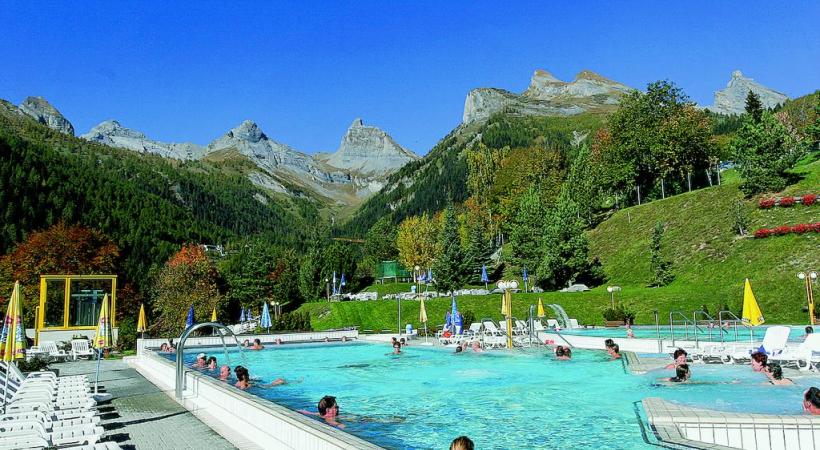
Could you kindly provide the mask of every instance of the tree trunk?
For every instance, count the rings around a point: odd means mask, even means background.
[[[664,178],[661,179],[662,195],[662,199],[665,199],[665,187]]]
[[[691,174],[692,173],[688,172],[687,173],[688,191],[691,192]]]

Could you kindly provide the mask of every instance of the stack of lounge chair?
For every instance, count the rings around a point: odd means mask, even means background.
[[[104,431],[100,424],[96,403],[90,391],[89,381],[86,376],[57,377],[51,372],[35,372],[24,378],[13,365],[2,363],[0,367],[0,395],[4,396],[4,413],[0,415],[0,450],[13,449],[41,449],[55,447],[77,449],[117,449],[121,447],[114,443],[99,443]]]

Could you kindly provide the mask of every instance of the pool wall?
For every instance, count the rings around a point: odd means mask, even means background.
[[[341,449],[350,450],[354,449],[375,450],[382,448],[280,405],[239,390],[225,383],[195,371],[185,370],[186,388],[180,403],[209,426],[239,448],[288,449]],[[138,342],[138,356],[125,358],[126,362],[170,397],[174,398],[176,368],[173,362],[154,353],[150,348],[168,339],[151,339]],[[189,338],[185,347],[221,345],[221,338]],[[312,333],[310,340],[303,334],[292,336],[290,341],[323,340],[329,333]],[[347,331],[343,333],[355,333],[355,331]]]

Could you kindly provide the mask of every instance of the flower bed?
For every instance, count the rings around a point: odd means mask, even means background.
[[[790,234],[803,234],[811,232],[820,233],[820,222],[808,224],[800,224],[792,226],[784,225],[769,229],[765,228],[759,229],[754,232],[754,238],[764,238],[772,236],[778,236]]]
[[[777,198],[761,198],[759,201],[759,208],[764,209],[769,209],[776,206],[789,207],[799,203],[805,206],[809,206],[817,203],[817,194],[806,194],[806,195],[794,197],[794,196],[781,197]]]

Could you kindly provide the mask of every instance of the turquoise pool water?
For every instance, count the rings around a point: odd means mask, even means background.
[[[592,336],[606,338],[626,338],[627,329],[623,327],[613,328],[598,327],[593,328],[561,329],[561,334],[573,335]],[[711,331],[711,336],[707,327],[701,327],[697,332],[691,325],[688,329],[688,340],[694,340],[696,333],[700,341],[709,340],[719,342],[721,338],[720,331],[716,328]],[[725,342],[748,342],[750,338],[749,329],[744,327],[738,327],[737,337],[733,328],[724,331],[723,337]],[[632,326],[636,338],[657,339],[658,331],[655,326]],[[790,341],[797,342],[802,342],[804,335],[804,326],[791,326]],[[763,339],[768,326],[760,326],[752,329],[755,340],[759,341]],[[675,326],[674,336],[676,340],[687,340],[687,333],[683,326]],[[662,339],[671,340],[672,333],[668,325],[660,327],[660,335]]]
[[[398,449],[446,449],[452,439],[463,434],[470,436],[480,449],[542,448],[572,448],[631,449],[658,448],[645,441],[639,416],[643,410],[635,403],[646,397],[656,396],[690,405],[730,411],[801,414],[801,393],[812,379],[796,379],[796,387],[776,387],[766,384],[764,376],[752,372],[749,366],[694,366],[694,380],[701,382],[738,382],[734,384],[692,384],[668,386],[656,384],[657,378],[672,375],[670,370],[639,376],[628,374],[621,360],[610,361],[604,352],[578,350],[571,361],[558,361],[544,351],[508,353],[504,351],[457,354],[441,349],[414,346],[406,347],[404,355],[392,356],[388,345],[348,343],[344,344],[288,345],[243,352],[252,377],[268,381],[281,376],[296,383],[268,388],[252,387],[249,392],[294,409],[316,410],[316,404],[323,395],[336,395],[343,416],[352,413],[357,419],[344,420],[346,431],[384,447]],[[216,356],[222,365],[225,359],[222,348],[204,351]],[[242,361],[234,350],[229,355],[229,363],[234,366]],[[195,351],[185,357],[192,363]]]

